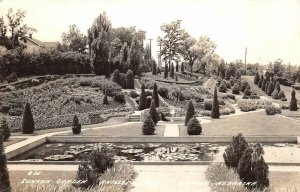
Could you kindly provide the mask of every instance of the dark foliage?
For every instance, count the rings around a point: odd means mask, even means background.
[[[6,81],[9,83],[16,82],[18,79],[17,75],[15,74],[17,73],[12,72],[14,73],[12,73],[8,76],[6,77]]]
[[[260,77],[258,71],[255,75],[254,80],[254,84],[256,84],[257,85],[260,79]]]
[[[235,83],[232,89],[232,93],[235,94],[239,94],[240,90],[238,83]]]
[[[139,100],[139,108],[137,109],[142,110],[143,110],[147,108],[147,104],[145,90],[145,86],[143,83],[141,86],[141,92]]]
[[[275,87],[274,88],[274,83],[275,82],[271,81],[268,86],[268,88],[267,95],[270,96],[271,96],[273,92]]]
[[[124,103],[125,101],[125,97],[123,93],[124,92],[120,92],[116,93],[116,95],[114,97],[114,101],[121,103]]]
[[[3,142],[3,136],[1,130],[0,133],[0,190],[4,192],[9,192],[11,191],[9,175],[7,167],[7,162],[6,155],[4,151]]]
[[[255,182],[255,176],[252,171],[252,165],[251,160],[252,162],[252,157],[253,149],[248,147],[245,151],[240,160],[238,163],[237,171],[239,175],[241,181],[244,182]],[[248,188],[253,188],[253,186]]]
[[[134,75],[132,71],[130,70],[128,70],[126,74],[125,81],[126,79],[126,88],[129,89],[134,89]]]
[[[154,99],[152,99],[151,102],[149,113],[149,114],[151,117],[155,125],[157,124],[158,120],[159,116],[158,118],[158,113],[157,113]]]
[[[219,86],[219,92],[226,93],[227,91],[227,87],[224,81],[222,81]]]
[[[155,102],[155,106],[158,107],[159,107],[159,103],[158,90],[157,85],[158,84],[154,83],[153,90],[152,98],[153,98]]]
[[[296,93],[294,89],[291,94],[291,99],[289,107],[290,111],[297,111],[298,110],[297,101],[296,96],[295,98]]]
[[[77,116],[75,115],[74,114],[72,126],[72,130],[73,134],[80,134],[81,132],[81,124],[80,124]]]
[[[217,92],[217,87],[215,87],[214,95],[213,96],[213,100],[211,114],[211,118],[216,119],[218,119],[220,117],[219,106]]]
[[[187,125],[187,131],[189,135],[197,135],[201,134],[202,130],[202,128],[198,120],[194,117],[192,117],[189,121]]]
[[[147,115],[145,119],[142,127],[142,131],[143,135],[154,135],[155,129],[155,124],[152,119],[150,115]]]
[[[120,73],[118,69],[114,70],[112,77],[112,81],[118,84],[119,86],[121,84],[120,75]]]
[[[1,119],[0,132],[2,132],[3,140],[6,141],[8,140],[11,135],[10,130],[9,128],[5,117],[2,117]]]
[[[22,133],[25,134],[31,134],[33,133],[35,129],[34,122],[30,106],[28,102],[26,102],[23,115],[22,124]]]
[[[262,84],[264,77],[263,75],[262,75],[258,83],[258,87],[261,88],[262,88]]]
[[[168,76],[168,67],[169,66],[165,65],[164,72],[164,78],[167,78]]]
[[[108,104],[107,92],[105,90],[104,99],[103,97],[103,102],[101,102],[105,105],[108,105],[109,103]]]
[[[237,169],[239,161],[242,156],[247,148],[248,148],[248,144],[242,135],[241,133],[231,139],[233,140],[225,150],[225,152],[223,155],[224,160],[227,167],[235,169]]]
[[[188,104],[186,114],[185,121],[185,125],[187,125],[189,121],[195,114],[195,112],[193,104],[191,100],[190,100]]]

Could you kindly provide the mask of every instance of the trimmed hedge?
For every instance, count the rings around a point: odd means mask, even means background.
[[[197,135],[201,134],[202,130],[202,128],[198,120],[194,117],[192,117],[189,121],[187,125],[187,133],[190,135]]]
[[[268,105],[265,110],[265,111],[267,115],[271,115],[280,114],[281,112],[281,108],[273,105]]]

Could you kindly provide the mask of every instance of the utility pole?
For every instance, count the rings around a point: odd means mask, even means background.
[[[245,48],[245,73],[246,73],[247,67],[247,48]],[[245,75],[246,75],[246,74],[245,74]]]
[[[290,73],[291,75],[290,66],[290,61],[289,63],[289,71],[288,76],[289,74],[289,80],[290,78]]]
[[[151,41],[154,40],[150,38],[149,40],[150,42],[150,59],[152,59],[152,54],[151,45]]]

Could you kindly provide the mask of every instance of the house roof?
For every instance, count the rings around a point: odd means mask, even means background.
[[[43,42],[37,39],[28,37],[26,36],[24,36],[19,39],[21,44],[24,44],[25,45],[24,41],[21,40],[28,39],[26,40],[30,41],[38,46],[42,48],[57,48],[59,44],[59,41],[51,42]]]

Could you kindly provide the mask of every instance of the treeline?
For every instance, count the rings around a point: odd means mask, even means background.
[[[75,74],[78,73],[84,74],[85,73],[91,73],[90,58],[87,54],[84,54],[76,52],[62,52],[55,50],[49,50],[45,49],[34,53],[30,53],[25,51],[21,48],[15,48],[17,49],[6,50],[0,54],[0,75],[5,78],[14,72],[18,77],[24,76],[35,75],[39,75],[54,74],[59,75],[71,73]]]

